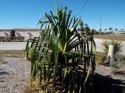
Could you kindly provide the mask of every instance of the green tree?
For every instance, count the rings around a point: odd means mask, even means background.
[[[112,30],[114,28],[110,27],[109,30]]]
[[[118,28],[115,28],[116,33],[118,30]]]
[[[104,29],[106,33],[107,30],[108,29]]]
[[[109,31],[112,32],[113,28],[111,27],[110,26]]]
[[[15,30],[11,30],[10,33],[10,39],[13,40],[14,40],[15,36]]]

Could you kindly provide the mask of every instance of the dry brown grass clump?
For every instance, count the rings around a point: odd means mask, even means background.
[[[0,55],[2,56],[15,57],[25,57],[25,51],[21,50],[0,50]]]
[[[96,55],[96,63],[99,64],[103,64],[103,57],[106,56],[105,53],[101,52],[97,52]]]
[[[103,39],[116,40],[121,41],[125,41],[125,35],[94,35],[95,38]]]

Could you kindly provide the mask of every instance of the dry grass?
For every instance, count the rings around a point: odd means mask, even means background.
[[[4,56],[15,57],[25,57],[25,51],[19,50],[0,50],[0,56]]]
[[[96,63],[98,64],[102,64],[103,63],[102,59],[105,55],[105,53],[101,52],[97,52],[96,55]]]
[[[95,38],[104,39],[116,40],[121,41],[125,41],[125,35],[94,35]]]
[[[25,57],[25,51],[20,51],[22,50],[18,51],[20,50],[12,50],[14,51],[8,50],[10,51],[6,50],[0,50],[0,55],[3,56],[16,57]],[[96,55],[96,63],[101,63],[102,62],[102,58],[106,55],[102,52],[97,52]]]

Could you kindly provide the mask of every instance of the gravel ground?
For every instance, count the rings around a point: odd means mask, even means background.
[[[0,93],[24,93],[24,91],[29,84],[30,76],[30,70],[31,66],[30,62],[25,59],[25,58],[9,57],[4,57],[5,61],[4,63],[0,63]],[[125,80],[125,74],[112,74],[111,71],[110,67],[101,65],[97,65],[96,68],[96,73],[98,73],[100,75],[104,76],[108,76],[114,79],[116,79]],[[122,93],[120,92],[104,92],[107,93]],[[95,79],[96,84],[98,82],[100,82],[98,78],[97,81]],[[104,93],[102,92],[96,92],[99,93]],[[107,77],[106,80],[104,82],[106,81],[107,83]],[[125,93],[125,92],[121,92],[124,93]],[[100,84],[102,84],[101,82]],[[104,87],[103,85],[102,87]],[[107,90],[109,90],[108,88]],[[95,88],[96,90],[96,87]]]
[[[0,64],[0,93],[24,93],[25,87],[28,86],[30,75],[30,62],[29,62],[25,59],[24,58],[10,57],[4,57],[5,61],[5,62]]]

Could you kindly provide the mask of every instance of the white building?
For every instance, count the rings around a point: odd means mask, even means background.
[[[125,31],[116,31],[118,32],[113,32],[113,34],[117,35],[121,35],[125,34]]]

